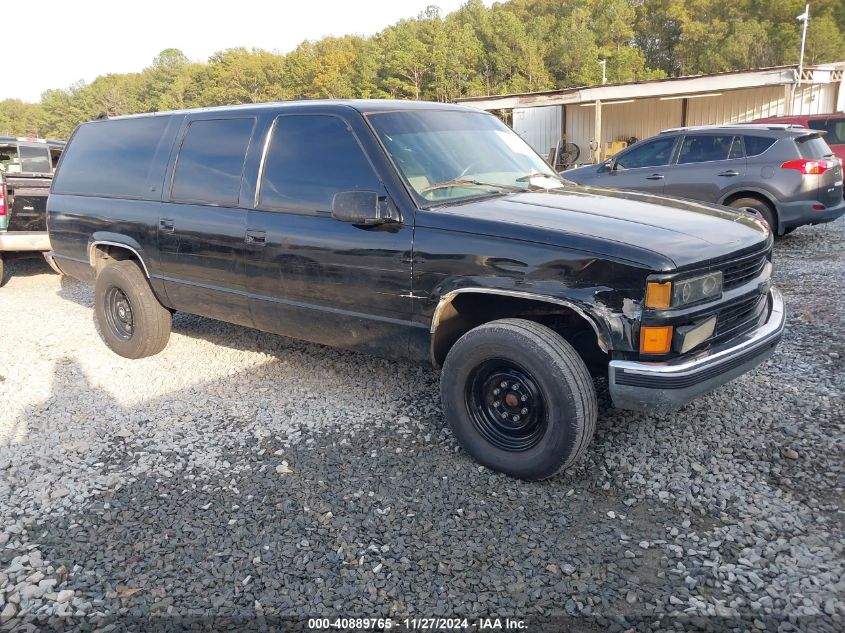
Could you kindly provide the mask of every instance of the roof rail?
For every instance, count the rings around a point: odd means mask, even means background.
[[[693,126],[685,126],[665,129],[660,131],[659,134],[680,132],[687,131],[700,131],[724,129],[747,129],[770,130],[805,129],[803,125],[791,123],[779,124],[755,123],[727,123],[723,124],[716,124]]]

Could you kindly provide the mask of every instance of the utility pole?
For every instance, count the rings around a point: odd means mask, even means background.
[[[809,20],[809,15],[810,5],[808,1],[805,7],[805,12],[795,18],[803,23],[801,45],[798,69],[798,74],[797,81],[794,81],[792,93],[792,103],[789,104],[788,109],[788,115],[793,113],[795,93],[802,81],[805,49],[806,37]]]
[[[798,81],[801,82],[802,75],[805,49],[806,37],[809,20],[809,14],[810,6],[808,2],[805,7],[805,12],[797,17],[796,19],[804,23],[803,24],[801,46],[798,71],[799,73]]]
[[[606,65],[607,61],[606,59],[602,59],[598,61],[600,62],[599,63],[602,67],[602,84],[606,84],[607,82],[606,71]],[[803,46],[802,48],[802,53],[803,51]]]

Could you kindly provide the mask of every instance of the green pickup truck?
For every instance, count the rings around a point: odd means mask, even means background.
[[[50,246],[46,224],[46,203],[56,165],[65,146],[64,142],[27,137],[0,137],[0,287],[4,279],[5,258],[11,253],[30,252],[48,253]]]

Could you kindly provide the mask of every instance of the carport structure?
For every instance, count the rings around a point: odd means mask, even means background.
[[[845,61],[804,67],[799,76],[798,66],[784,66],[714,74],[526,93],[464,98],[456,102],[491,111],[512,111],[512,127],[540,154],[546,156],[560,139],[577,144],[580,150],[579,163],[601,162],[611,151],[610,144],[615,141],[647,138],[664,129],[683,126],[747,122],[759,118],[796,114],[819,114],[845,111],[845,91],[842,86]]]

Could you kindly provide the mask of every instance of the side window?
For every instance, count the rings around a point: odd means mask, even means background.
[[[685,136],[680,150],[678,164],[684,164],[724,160],[728,159],[733,149],[734,135],[691,135]]]
[[[0,147],[0,173],[9,173],[20,172],[20,161],[18,155],[18,147],[15,145],[5,145]]]
[[[675,137],[668,137],[666,138],[660,138],[646,142],[639,146],[625,153],[617,159],[616,163],[617,167],[628,169],[635,168],[668,165],[671,160],[671,156],[675,141]]]
[[[190,125],[178,155],[171,193],[171,200],[176,201],[227,206],[237,206],[245,157],[255,122],[253,118],[194,120]]]
[[[260,186],[259,207],[263,209],[313,214],[330,213],[334,193],[355,190],[380,190],[381,186],[356,138],[341,119],[327,115],[282,115],[276,119],[267,152]]]
[[[744,141],[746,156],[751,157],[761,154],[774,144],[775,139],[773,138],[754,136],[745,136]]]
[[[159,180],[164,169],[156,161],[157,154],[163,146],[168,148],[172,138],[166,132],[172,116],[151,116],[138,118],[99,120],[82,124],[74,134],[66,149],[67,155],[54,179],[52,191],[56,193],[152,199],[159,196],[161,192],[152,193],[147,180],[153,173]]]

